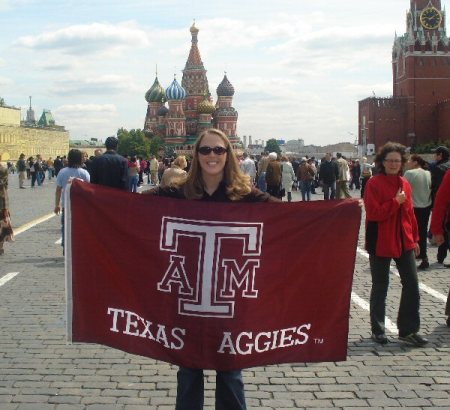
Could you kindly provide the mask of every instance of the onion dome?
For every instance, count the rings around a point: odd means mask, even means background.
[[[163,103],[158,110],[157,113],[158,116],[165,116],[169,111],[167,107],[165,106],[164,101]]]
[[[175,77],[172,83],[166,90],[165,94],[167,99],[170,100],[183,100],[186,96],[186,91],[177,81]]]
[[[217,88],[217,95],[220,96],[233,96],[235,91],[233,86],[229,81],[225,73],[223,80],[222,81]]]
[[[198,104],[197,109],[198,113],[203,114],[210,114],[214,113],[215,109],[216,109],[214,105],[209,99],[206,95],[205,98],[205,99]]]
[[[154,82],[150,89],[146,92],[145,97],[146,101],[150,103],[151,102],[161,102],[164,97],[165,94],[164,89],[160,84],[157,77],[156,77]]]
[[[199,31],[199,30],[195,25],[195,20],[190,28],[190,32],[193,33],[198,33]]]
[[[222,107],[224,108],[219,108],[214,112],[214,116],[215,118],[222,117],[238,117],[238,113],[235,109],[234,107]]]

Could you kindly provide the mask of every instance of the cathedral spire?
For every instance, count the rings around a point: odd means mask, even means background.
[[[185,69],[194,68],[203,68],[203,63],[201,59],[200,54],[198,47],[198,35],[199,29],[195,25],[195,19],[194,22],[190,28],[192,39],[191,41],[192,43],[189,55],[186,64]]]

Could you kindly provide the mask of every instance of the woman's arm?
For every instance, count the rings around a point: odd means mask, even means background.
[[[366,189],[364,193],[364,202],[366,213],[367,219],[371,221],[383,221],[388,219],[399,210],[401,204],[402,198],[404,200],[404,194],[399,190],[396,196],[390,199],[386,200],[380,199],[380,196],[371,180],[369,180],[366,186]]]

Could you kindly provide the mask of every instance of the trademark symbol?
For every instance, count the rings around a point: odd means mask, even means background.
[[[324,339],[322,338],[314,338],[314,343],[317,344],[322,344],[324,343]]]

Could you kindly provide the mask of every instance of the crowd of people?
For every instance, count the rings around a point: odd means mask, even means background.
[[[420,334],[420,298],[417,271],[430,268],[427,248],[431,238],[438,247],[437,261],[432,265],[436,268],[449,268],[444,263],[450,244],[450,174],[449,149],[443,146],[436,148],[434,161],[430,164],[419,155],[408,155],[404,146],[397,143],[388,143],[381,147],[372,165],[366,159],[347,159],[344,155],[327,153],[319,162],[313,157],[292,158],[272,152],[264,152],[257,159],[246,152],[238,159],[226,135],[219,130],[209,129],[201,134],[194,145],[192,159],[181,156],[172,159],[144,158],[133,155],[126,157],[117,154],[118,138],[108,137],[105,142],[106,151],[97,150],[92,158],[78,149],[71,149],[66,157],[44,160],[38,155],[25,159],[25,154],[21,155],[15,167],[19,177],[19,187],[24,188],[24,180],[31,179],[31,187],[40,186],[46,178],[56,177],[56,187],[54,212],[62,215],[61,222],[64,248],[64,191],[72,178],[136,193],[146,177],[150,189],[141,193],[183,199],[216,202],[281,202],[284,197],[291,203],[293,190],[300,190],[302,201],[311,201],[311,195],[321,189],[324,200],[351,198],[350,190],[359,190],[366,215],[365,228],[366,249],[369,255],[372,285],[370,297],[370,322],[373,341],[380,344],[389,343],[385,330],[385,314],[391,261],[395,261],[401,280],[402,290],[397,320],[400,340],[412,346],[425,346],[428,340]],[[180,367],[178,372],[177,409],[203,408],[203,370]],[[241,370],[230,372],[217,372],[216,405],[223,409],[246,409]],[[0,256],[3,252],[3,243],[13,237],[8,206],[8,170],[0,165]],[[450,327],[450,291],[445,310]]]

